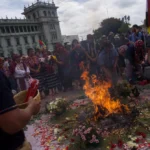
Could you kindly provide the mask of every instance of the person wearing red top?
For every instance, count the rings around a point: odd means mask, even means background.
[[[44,74],[45,73],[41,72],[41,66],[39,58],[35,55],[35,51],[31,48],[29,48],[28,51],[28,64],[29,62],[28,66],[29,64],[30,73],[31,77],[39,80],[40,84],[39,85],[39,89],[41,93],[43,89],[43,87],[44,83],[43,85],[43,78]]]

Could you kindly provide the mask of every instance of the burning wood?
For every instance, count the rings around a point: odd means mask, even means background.
[[[104,82],[100,82],[94,74],[92,77],[89,77],[89,73],[88,71],[84,71],[81,77],[85,82],[84,87],[83,87],[85,91],[86,96],[88,96],[92,101],[95,107],[95,117],[94,117],[96,120],[100,118],[104,118],[112,114],[124,114],[129,112],[129,108],[125,105],[121,104],[119,99],[117,100],[113,100],[110,95],[109,90],[109,89],[111,86],[111,84],[107,82],[103,81]]]

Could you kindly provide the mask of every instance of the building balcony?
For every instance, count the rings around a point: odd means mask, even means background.
[[[38,21],[36,20],[20,19],[16,19],[18,18],[14,19],[0,19],[0,24],[12,24],[16,23],[14,24],[18,23],[16,24],[20,23],[22,24],[23,23],[38,23]]]
[[[34,35],[38,34],[38,35],[42,33],[39,31],[35,31],[33,32],[24,32],[16,33],[18,32],[14,33],[2,33],[1,32],[0,37],[4,36],[2,37],[15,36],[22,36],[33,35],[34,33]]]

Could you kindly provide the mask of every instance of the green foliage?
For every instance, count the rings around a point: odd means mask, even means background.
[[[101,23],[99,28],[93,31],[94,33],[95,40],[96,39],[101,39],[99,38],[103,35],[107,35],[111,32],[115,33],[115,34],[119,32],[124,33],[128,31],[129,30],[129,26],[130,16],[127,16],[121,20],[117,18],[110,18],[104,19]]]
[[[118,96],[119,95],[126,98],[126,97],[130,96],[130,95],[132,91],[132,87],[130,85],[127,81],[123,81],[122,83],[118,83],[116,87],[116,91],[118,92]]]
[[[103,35],[108,35],[110,31],[111,32],[118,33],[118,30],[121,26],[123,22],[124,21],[119,20],[121,19],[113,18],[109,18],[104,20],[101,22],[100,28],[98,28],[98,29],[94,31],[94,35],[96,39],[98,39]]]
[[[125,33],[128,32],[129,28],[129,24],[125,23],[122,23],[121,27],[117,30],[121,33]]]

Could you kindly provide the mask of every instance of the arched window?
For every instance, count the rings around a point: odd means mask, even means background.
[[[15,26],[15,30],[18,34],[19,30],[19,27],[17,26]]]
[[[38,31],[38,27],[36,25],[35,27],[35,31]]]
[[[28,44],[28,41],[27,37],[24,37],[24,40],[25,44]]]
[[[31,19],[30,15],[29,14],[28,19]]]
[[[5,33],[5,31],[4,27],[0,27],[1,33]]]
[[[38,10],[37,12],[37,16],[40,17],[39,12]]]
[[[35,43],[36,41],[35,42],[35,38],[36,37],[32,36],[32,43]]]
[[[27,26],[28,32],[31,32],[30,26]]]
[[[22,26],[19,26],[20,33],[21,32],[23,32],[23,30]]]
[[[53,11],[52,10],[52,15],[55,16],[55,12]]]
[[[15,31],[13,26],[10,27],[12,33],[16,32]]]
[[[31,31],[34,32],[34,28],[35,27],[31,26]]]
[[[6,39],[7,45],[9,47],[11,47],[11,43],[10,39]]]
[[[51,16],[51,12],[49,11],[48,10],[48,15]]]
[[[46,17],[47,16],[47,12],[45,11],[43,11],[44,16]]]
[[[24,32],[27,32],[27,30],[26,26],[23,26]]]
[[[5,28],[7,33],[10,33],[10,29],[7,25]]]
[[[20,45],[20,41],[18,37],[16,39],[16,44],[19,45]]]
[[[37,14],[33,13],[33,19],[36,19],[36,15]]]

